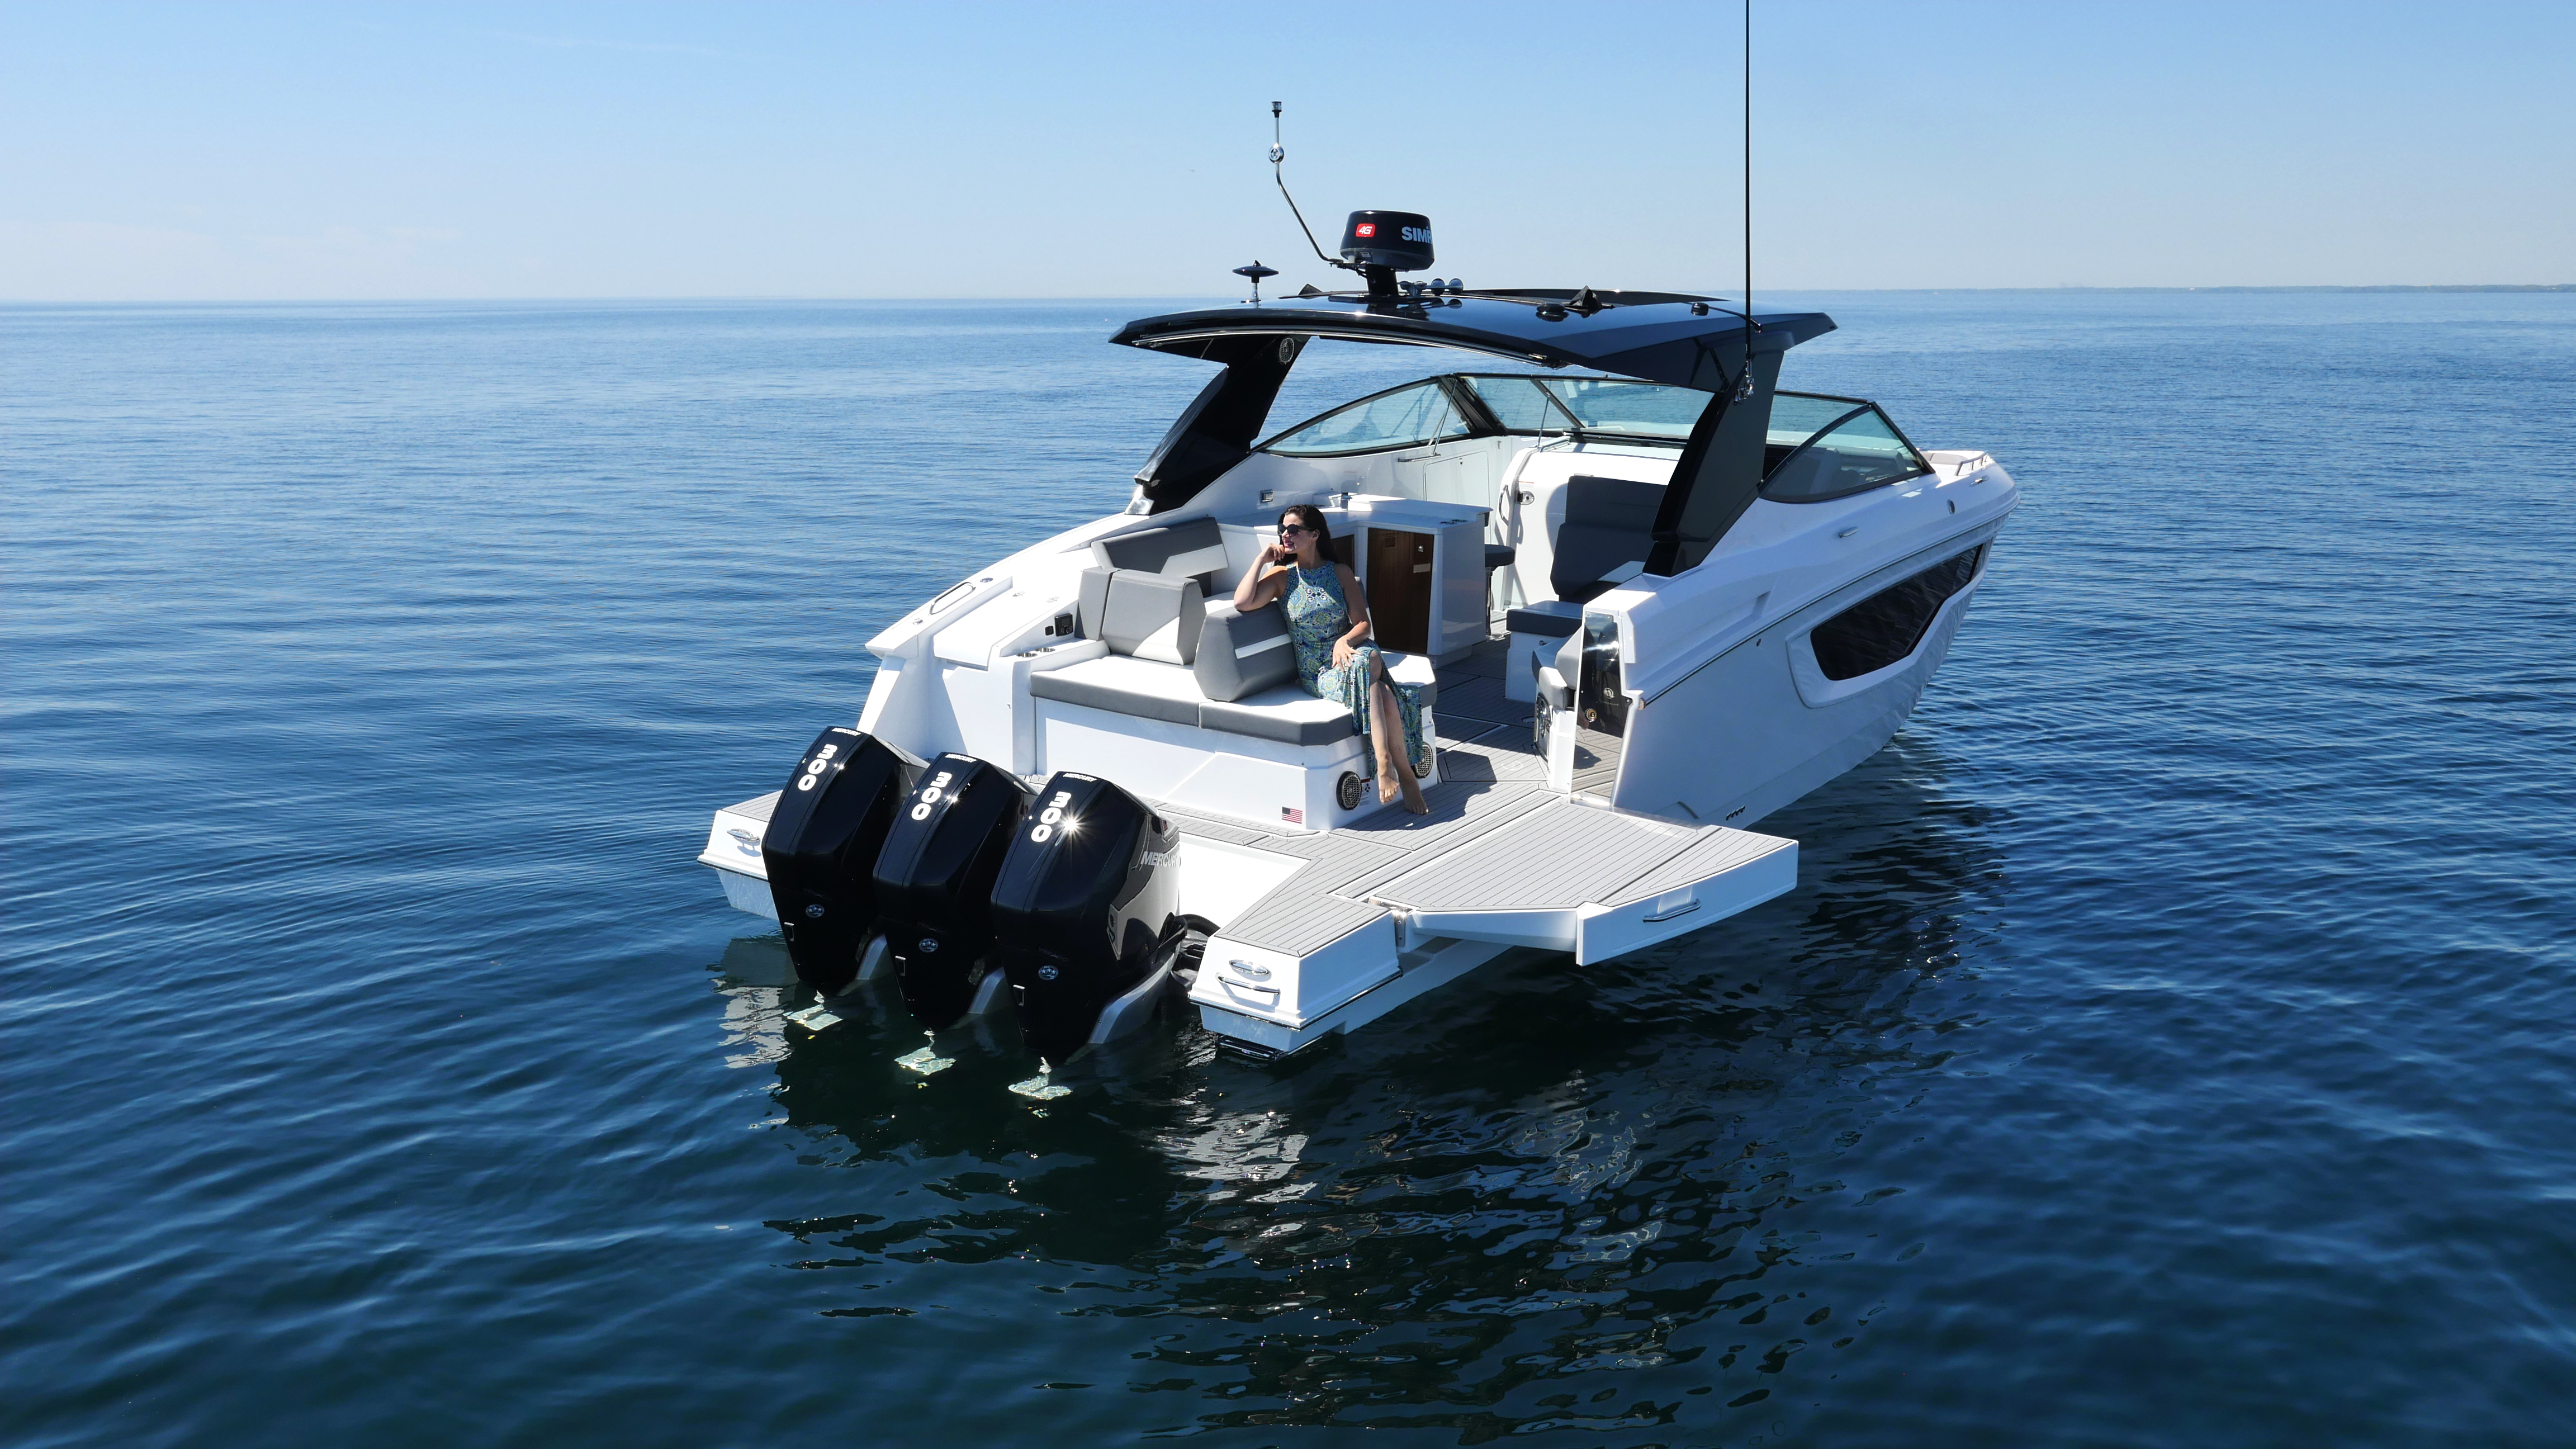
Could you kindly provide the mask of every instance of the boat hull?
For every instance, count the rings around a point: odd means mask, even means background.
[[[1830,680],[1819,665],[1812,636],[1816,627],[1929,559],[1947,558],[1986,540],[1972,538],[1950,541],[1899,567],[1875,573],[1749,636],[1631,710],[1613,800],[1626,810],[1738,827],[1749,826],[1852,769],[1885,746],[1908,718],[1942,664],[1986,573],[1983,562],[1972,580],[1940,605],[1914,650],[1891,666],[1850,680]]]

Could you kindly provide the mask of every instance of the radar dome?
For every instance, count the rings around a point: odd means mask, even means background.
[[[1340,247],[1341,258],[1361,267],[1383,267],[1391,271],[1416,271],[1430,268],[1434,263],[1431,223],[1425,215],[1399,211],[1366,210],[1350,213]]]

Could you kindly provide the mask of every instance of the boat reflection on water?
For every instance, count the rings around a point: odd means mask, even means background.
[[[867,1168],[836,1212],[770,1224],[797,1244],[796,1264],[839,1275],[835,1315],[917,1314],[972,1302],[996,1312],[1149,1317],[1110,1352],[1097,1334],[1065,1341],[1047,1375],[1183,1392],[1174,1425],[1322,1424],[1439,1427],[1476,1437],[1553,1424],[1599,1432],[1701,1422],[1731,1406],[1797,1418],[1795,1381],[1818,1376],[1927,1270],[1909,1266],[1931,1200],[1904,1200],[1906,1122],[1975,1037],[1976,965],[1997,959],[2004,874],[1981,811],[1945,797],[1938,751],[1903,741],[1796,808],[1809,866],[1796,893],[1707,931],[1587,969],[1534,950],[1503,959],[1437,1010],[1269,1067],[1218,1055],[1205,1034],[1165,1026],[1044,1106],[1001,1090],[1023,1067],[1014,1042],[941,1038],[956,1067],[925,1078],[888,1061],[914,1030],[892,997],[817,1035],[785,1022],[804,998],[775,942],[736,941],[721,967],[732,1060],[775,1066],[775,1103],[804,1163]]]

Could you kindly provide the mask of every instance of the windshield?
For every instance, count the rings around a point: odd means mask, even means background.
[[[1470,375],[1466,380],[1504,428],[1511,431],[1577,431],[1676,442],[1685,441],[1712,394],[1680,387],[1615,378]]]
[[[1574,425],[1572,419],[1537,386],[1537,378],[1517,376],[1468,376],[1466,380],[1481,402],[1505,430],[1513,432],[1562,432]]]
[[[1435,379],[1395,389],[1339,408],[1273,439],[1264,450],[1285,456],[1317,456],[1378,450],[1468,435],[1471,429],[1458,413],[1445,388]]]
[[[1552,399],[1573,415],[1585,432],[1611,433],[1685,441],[1713,395],[1702,391],[1661,384],[1616,379],[1552,377],[1534,380]]]

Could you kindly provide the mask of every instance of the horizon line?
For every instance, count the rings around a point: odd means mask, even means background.
[[[532,295],[426,297],[118,298],[0,298],[0,307],[407,305],[526,303],[735,303],[758,302],[851,303],[1070,303],[1160,300],[1229,300],[1206,294],[1177,292],[1030,296],[976,295],[867,296],[848,294],[763,293]],[[2483,294],[2576,292],[2576,282],[2564,283],[2400,284],[2237,284],[2200,286],[2088,285],[1977,287],[1781,287],[1774,294],[1940,295],[1945,294],[2215,294],[2308,293],[2341,294]]]

